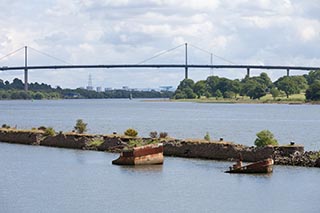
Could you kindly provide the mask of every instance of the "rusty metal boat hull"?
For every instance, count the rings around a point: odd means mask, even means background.
[[[121,165],[146,165],[159,164],[163,164],[164,159],[163,154],[163,145],[161,144],[152,144],[150,145],[143,146],[139,147],[136,147],[131,150],[123,151],[118,159],[112,161],[112,164]]]
[[[255,173],[269,173],[273,172],[273,166],[274,162],[273,159],[269,158],[258,162],[246,165],[239,168],[229,168],[231,169],[225,172],[227,173],[250,173],[254,174]]]

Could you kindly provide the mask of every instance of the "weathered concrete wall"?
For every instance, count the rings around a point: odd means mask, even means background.
[[[242,156],[244,161],[250,162],[259,161],[268,158],[273,157],[274,149],[274,147],[266,146],[268,147],[249,147],[251,148],[245,147],[240,152]]]
[[[191,142],[185,141],[173,140],[164,143],[164,154],[168,156],[173,156],[193,158],[203,158],[219,160],[223,160],[238,159],[240,154],[242,155],[243,161],[252,162],[262,160],[271,157],[273,157],[275,150],[281,150],[282,156],[287,156],[298,151],[302,153],[304,152],[303,146],[280,146],[274,147],[270,146],[264,147],[249,147],[244,145],[236,144],[225,142]]]
[[[35,145],[39,145],[42,136],[42,132],[40,131],[27,131],[11,129],[0,129],[0,141],[12,143],[22,144]]]
[[[202,140],[196,141],[189,141],[173,139],[168,139],[160,141],[164,144],[164,155],[191,158],[202,158],[220,160],[231,160],[238,159],[240,154],[242,155],[243,161],[252,162],[272,157],[275,161],[276,164],[289,165],[312,166],[320,167],[320,159],[313,159],[312,154],[304,152],[304,147],[300,145],[286,146],[270,146],[258,148],[256,147],[250,147],[243,145],[226,142],[207,142]],[[98,135],[78,134],[59,134],[55,136],[44,136],[43,131],[33,131],[9,129],[0,129],[0,141],[12,143],[49,146],[76,149],[81,149],[105,151],[119,152],[128,145],[130,138],[118,135],[106,135],[102,136]],[[102,143],[94,146],[90,143],[96,140],[100,140]],[[151,140],[148,138],[142,138],[142,140]]]
[[[117,152],[121,151],[125,146],[126,148],[127,143],[126,142],[127,140],[118,136],[103,136],[103,142],[99,147],[98,145],[97,150],[102,151],[106,151]]]
[[[277,151],[283,156],[289,156],[296,153],[296,152],[303,153],[304,151],[304,146],[300,145],[288,145],[286,146],[277,146],[275,147],[275,151]]]
[[[78,149],[85,149],[86,145],[96,138],[95,136],[84,135],[74,134],[59,134],[55,136],[49,136],[42,138],[44,139],[40,141],[40,145],[48,146],[65,148]]]
[[[265,159],[272,156],[273,152],[273,147],[256,148],[252,148],[242,145],[225,142],[210,142],[203,143],[197,142],[175,141],[171,141],[164,144],[164,154],[168,156],[173,156],[193,158],[203,158],[219,160],[223,160],[238,159],[240,153],[244,161],[250,162]]]

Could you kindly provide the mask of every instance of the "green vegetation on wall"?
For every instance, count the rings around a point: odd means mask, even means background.
[[[84,123],[82,119],[78,119],[76,122],[76,124],[74,128],[74,129],[76,132],[81,134],[86,132],[87,130],[87,123]]]
[[[131,128],[127,129],[124,133],[124,135],[132,137],[136,137],[138,134],[138,133],[135,129]]]
[[[254,143],[257,147],[261,147],[269,145],[278,145],[278,143],[276,139],[275,139],[273,134],[268,130],[263,130],[256,134],[257,137]]]

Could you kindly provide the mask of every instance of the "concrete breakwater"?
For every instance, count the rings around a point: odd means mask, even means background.
[[[168,138],[164,139],[156,139],[164,144],[164,155],[169,156],[192,158],[200,158],[218,160],[236,160],[241,153],[243,161],[252,162],[271,157],[275,160],[275,164],[299,166],[320,167],[320,152],[304,152],[304,147],[300,145],[274,146],[259,147],[250,147],[243,145],[223,141],[209,142],[202,139],[196,140],[183,140]],[[41,130],[23,130],[0,128],[0,141],[4,142],[22,144],[37,145],[66,148],[115,152],[119,152],[124,148],[128,146],[130,140],[136,140],[136,138],[120,135],[94,135],[90,134],[60,133],[53,136],[45,135],[45,132]],[[140,140],[145,141],[152,140],[149,138],[140,138]]]

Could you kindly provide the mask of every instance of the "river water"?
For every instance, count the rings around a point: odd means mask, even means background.
[[[230,162],[226,162],[166,157],[164,165],[160,166],[128,167],[113,166],[110,162],[119,155],[109,153],[51,148],[0,143],[0,212],[259,212],[320,212],[319,199],[320,195],[319,168],[310,168],[275,166],[273,175],[239,175],[222,173],[230,166]],[[320,107],[315,105],[278,105],[210,104],[132,101],[126,100],[59,100],[55,101],[0,101],[0,124],[4,123],[21,128],[29,128],[41,126],[51,126],[58,130],[72,130],[77,118],[81,118],[88,123],[90,133],[110,133],[114,131],[121,132],[130,127],[136,128],[141,136],[147,136],[150,131],[166,131],[171,136],[182,138],[202,138],[208,131],[212,138],[219,138],[249,145],[253,145],[256,133],[264,129],[270,129],[281,144],[285,144],[293,140],[297,143],[304,144],[307,150],[319,150]]]

